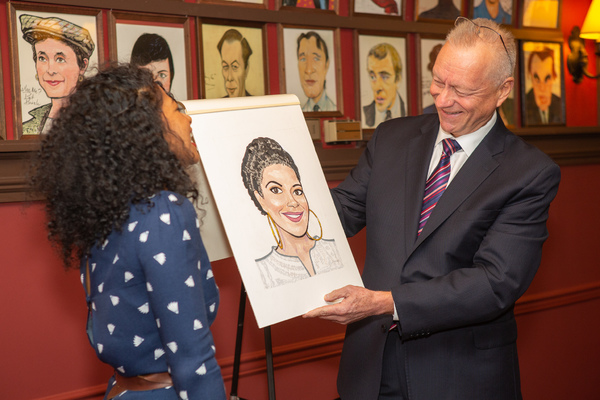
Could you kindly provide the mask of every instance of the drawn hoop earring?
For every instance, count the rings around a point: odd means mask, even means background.
[[[272,234],[276,241],[278,248],[282,249],[283,248],[280,235],[279,234],[275,223],[273,219],[270,215],[269,213],[266,213],[269,225],[271,229]],[[275,225],[275,228],[272,226]]]
[[[316,218],[320,228],[320,235],[315,237],[311,236],[307,230],[306,234],[311,240],[318,241],[322,239],[323,235],[323,229],[320,221],[318,217],[314,211],[310,209],[309,208],[309,213],[312,213],[315,217]]]

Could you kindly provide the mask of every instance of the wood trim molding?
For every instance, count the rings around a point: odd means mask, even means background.
[[[273,351],[275,369],[314,362],[323,359],[339,357],[342,349],[344,334],[339,334],[275,347]],[[600,281],[588,284],[542,293],[523,296],[517,303],[515,307],[515,315],[519,316],[531,313],[545,311],[561,307],[574,305],[581,302],[600,299]],[[242,354],[241,358],[240,377],[245,377],[266,373],[265,351],[256,351]],[[103,384],[47,397],[39,398],[36,400],[87,400],[99,398],[103,396],[106,386]],[[232,380],[234,356],[217,359],[222,371],[224,381]]]

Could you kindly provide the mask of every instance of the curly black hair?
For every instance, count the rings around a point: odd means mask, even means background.
[[[103,242],[113,230],[121,230],[129,215],[130,203],[136,204],[142,209],[152,207],[151,197],[163,189],[197,198],[197,192],[185,170],[184,162],[178,159],[169,147],[164,135],[172,135],[181,141],[169,128],[162,111],[162,88],[153,81],[152,73],[145,69],[125,64],[107,66],[95,75],[80,82],[43,140],[32,166],[31,183],[33,190],[45,197],[49,239],[60,251],[66,268],[77,267],[80,259],[88,254],[92,247]]]

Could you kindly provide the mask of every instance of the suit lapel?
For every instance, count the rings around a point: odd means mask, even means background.
[[[501,122],[501,118],[497,118],[500,123],[496,124],[472,154],[454,178],[438,202],[424,228],[414,245],[413,251],[417,247],[449,217],[480,185],[499,165],[498,161],[493,157],[504,150],[504,141],[507,131]]]
[[[403,166],[405,171],[404,194],[404,205],[405,215],[404,219],[406,255],[410,253],[418,230],[418,226],[422,205],[423,195],[430,161],[437,134],[439,123],[437,118],[431,118],[427,123],[420,127],[419,133],[412,138],[407,144],[407,150],[406,165]]]

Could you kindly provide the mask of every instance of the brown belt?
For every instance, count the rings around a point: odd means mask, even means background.
[[[167,371],[162,373],[158,373],[128,377],[123,376],[115,372],[115,384],[109,392],[107,399],[110,400],[127,390],[134,391],[144,391],[165,388],[173,385],[171,377]]]

